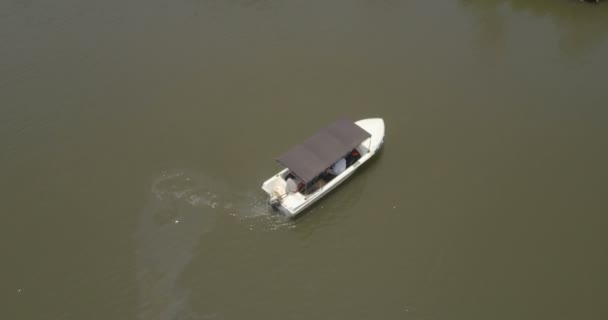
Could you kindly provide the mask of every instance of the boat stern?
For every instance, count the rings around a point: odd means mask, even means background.
[[[263,183],[262,188],[268,195],[268,203],[273,209],[291,217],[298,213],[293,210],[305,201],[305,197],[299,192],[293,193],[288,192],[287,188],[287,184],[283,177],[284,172],[280,172]]]

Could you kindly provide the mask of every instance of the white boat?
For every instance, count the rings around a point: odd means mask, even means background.
[[[352,175],[361,165],[367,161],[379,151],[384,142],[385,128],[383,119],[378,118],[360,120],[355,122],[344,119],[336,121],[303,142],[295,146],[278,158],[277,162],[285,168],[262,184],[262,189],[268,194],[269,202],[273,208],[284,213],[291,219],[316,202]]]

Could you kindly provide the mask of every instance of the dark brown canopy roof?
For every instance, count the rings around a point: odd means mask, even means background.
[[[295,175],[306,183],[309,182],[358,145],[363,141],[372,135],[357,125],[351,120],[342,119],[333,123],[320,131],[302,143],[294,147],[279,157],[277,161],[292,171]]]

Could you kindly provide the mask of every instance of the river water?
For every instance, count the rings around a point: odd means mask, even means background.
[[[608,90],[608,4],[590,5],[576,1],[470,0],[453,1],[153,0],[149,1],[5,0],[0,3],[0,245],[0,319],[592,319],[606,319],[608,294],[608,186]],[[383,153],[296,222],[269,213],[260,184],[279,169],[273,158],[338,117],[383,117],[388,133]]]

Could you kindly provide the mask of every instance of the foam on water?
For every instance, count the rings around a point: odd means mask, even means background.
[[[164,319],[173,319],[185,316],[196,316],[190,306],[188,290],[179,285],[179,277],[191,261],[202,237],[215,230],[218,220],[222,216],[230,217],[237,224],[241,225],[251,231],[272,231],[284,228],[293,228],[295,225],[279,215],[272,213],[261,190],[238,192],[220,179],[210,177],[204,174],[186,170],[172,170],[162,173],[150,183],[147,203],[141,213],[135,235],[137,246],[137,275],[139,290],[139,319],[157,318]]]

